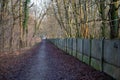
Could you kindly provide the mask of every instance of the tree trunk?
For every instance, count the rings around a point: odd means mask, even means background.
[[[98,8],[102,21],[101,32],[101,36],[104,37],[105,37],[106,28],[105,21],[106,17],[105,12],[105,0],[100,0],[100,2],[101,4],[98,3],[98,6],[99,10]]]
[[[110,6],[109,13],[110,27],[110,37],[111,39],[118,38],[119,30],[119,26],[118,13],[118,5],[117,1],[119,0],[112,0]]]
[[[20,31],[20,35],[19,40],[20,38],[19,47],[21,48],[23,45],[23,30],[22,21],[22,17],[23,13],[22,12],[22,7],[23,3],[22,5],[22,0],[20,0],[19,5],[19,17],[20,15],[19,20]]]

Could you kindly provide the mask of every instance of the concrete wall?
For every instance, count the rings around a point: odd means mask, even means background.
[[[68,53],[68,54],[73,56],[77,58],[81,61],[82,61],[98,70],[103,71],[108,74],[114,78],[118,80],[120,80],[120,40],[105,40],[91,39],[93,40],[87,39],[79,39],[71,38],[67,39],[68,38],[64,39],[51,39],[49,40],[59,48],[63,50]]]

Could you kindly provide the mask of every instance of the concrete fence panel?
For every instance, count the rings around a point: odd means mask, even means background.
[[[72,55],[73,51],[72,52],[73,44],[73,39],[71,37],[69,40],[69,45],[68,50],[69,48],[69,54]]]
[[[90,59],[90,40],[88,39],[82,39],[84,40],[83,43],[83,62],[88,63],[86,64],[91,64],[89,63]]]
[[[76,40],[78,39],[73,38],[73,47],[72,48],[73,52],[73,56],[76,57],[77,56],[76,52],[77,48],[76,49],[77,45]]]
[[[71,55],[79,59],[79,60],[84,62],[90,65],[96,69],[102,71],[103,71],[115,78],[116,80],[120,80],[120,40],[104,40],[92,39],[94,40],[86,39],[81,39],[70,38],[66,39],[50,39],[50,41],[61,49],[65,51]]]
[[[120,41],[118,40],[105,40],[104,43],[104,60],[109,63],[120,67]]]
[[[83,49],[83,40],[81,39],[77,39],[77,51],[76,49],[77,54],[77,58],[80,60],[82,60],[82,56],[84,55],[82,55],[83,51],[82,53]]]
[[[105,40],[104,43],[104,72],[105,72],[114,77],[114,78],[118,78],[116,79],[120,80],[120,40]]]
[[[92,65],[95,69],[100,70],[102,70],[102,64],[103,66],[102,62],[103,63],[101,59],[102,59],[103,55],[102,49],[103,51],[102,44],[103,40],[99,40],[95,39],[96,40],[92,40],[91,51],[91,67]]]

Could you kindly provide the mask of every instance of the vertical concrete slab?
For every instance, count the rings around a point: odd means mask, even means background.
[[[64,39],[62,39],[61,44],[61,49],[64,50]]]
[[[61,44],[62,39],[60,39],[59,42],[59,47],[61,50],[61,46],[62,42]]]
[[[66,53],[66,37],[64,40],[64,50]]]
[[[120,80],[120,67],[116,67],[107,63],[104,63],[104,72],[108,74],[117,80]]]
[[[63,38],[62,45],[62,50],[64,50],[65,42],[64,44],[64,40]]]
[[[76,48],[77,45],[76,40],[78,39],[73,38],[73,56],[76,57],[77,57],[76,54],[77,46]]]
[[[109,63],[117,66],[120,67],[120,40],[105,40],[104,43],[104,58],[105,62],[108,62]]]
[[[89,64],[89,60],[90,60],[88,56],[84,55],[83,56],[83,62],[86,62],[84,63]]]
[[[84,40],[83,47],[83,53],[88,56],[90,56],[90,40],[88,39],[82,39]]]
[[[101,63],[101,61],[94,58],[91,58],[91,66],[97,70],[102,70]]]
[[[73,50],[72,52],[73,48],[73,39],[71,37],[69,40],[69,50],[71,52],[69,52],[71,56],[73,54]]]
[[[66,53],[66,37],[64,40],[64,49],[63,49]]]
[[[102,40],[94,40],[96,39],[92,40],[92,44],[91,53],[91,57],[93,57],[100,60],[102,56]]]
[[[103,56],[102,53],[103,48],[102,47],[102,42],[104,41],[95,39],[93,41],[92,39],[91,52],[91,58],[92,56],[91,63],[91,67],[92,65],[95,69],[99,70],[102,70],[102,64],[101,60]]]
[[[56,39],[56,44],[58,47],[58,39]]]
[[[83,43],[83,62],[88,63],[89,65],[90,57],[90,40],[88,39],[82,39],[84,40]]]
[[[66,51],[67,53],[68,45],[68,39],[70,38],[66,38]]]
[[[71,39],[69,37],[67,40],[67,53],[71,54],[69,53],[71,53]]]
[[[61,38],[60,40],[59,38],[58,43],[59,49],[60,47],[60,42]]]
[[[64,42],[63,44],[64,40],[63,38],[61,41],[61,48],[63,51],[64,48],[64,44],[63,46]]]
[[[67,38],[66,41],[66,51],[68,54],[68,39],[70,38]]]
[[[80,60],[82,60],[82,52],[83,54],[82,50],[83,46],[82,45],[83,40],[81,39],[77,39],[77,51],[76,49],[77,54],[77,58]]]

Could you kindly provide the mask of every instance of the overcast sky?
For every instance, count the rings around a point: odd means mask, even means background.
[[[35,9],[37,12],[38,13],[42,12],[41,11],[45,12],[44,11],[50,2],[52,0],[31,0],[31,4],[34,3],[34,5],[31,9],[31,11],[32,13]]]
[[[50,3],[51,0],[31,0],[31,3],[35,3],[33,4],[38,8],[42,8]]]

